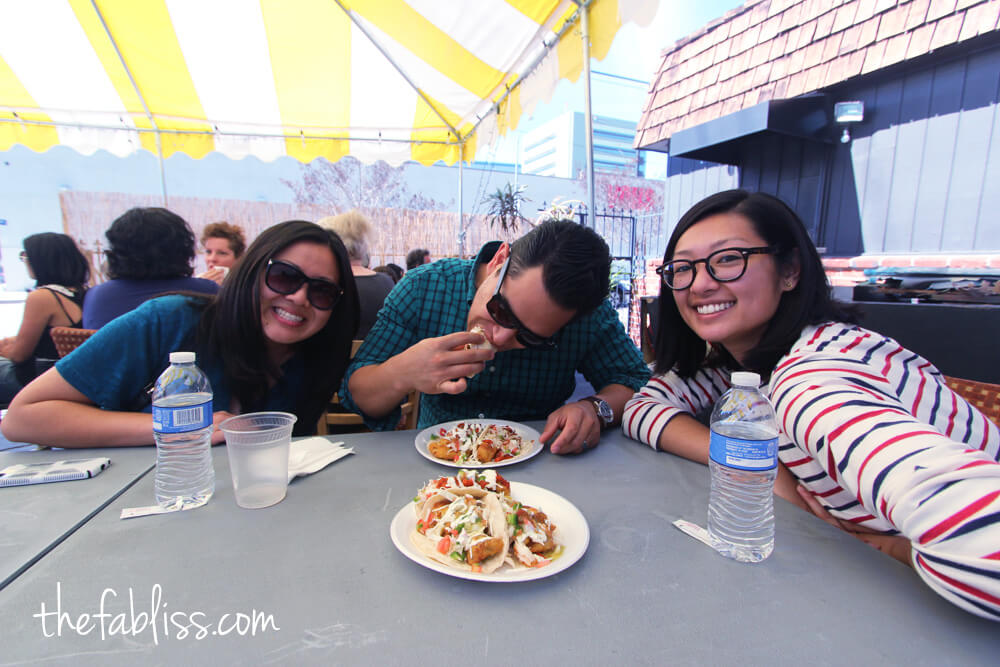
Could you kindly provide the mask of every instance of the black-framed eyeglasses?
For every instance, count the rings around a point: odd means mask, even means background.
[[[704,258],[695,260],[674,260],[655,269],[666,286],[673,290],[685,290],[693,284],[696,273],[696,264],[704,263],[710,276],[718,282],[733,282],[742,277],[746,271],[749,256],[755,254],[774,254],[778,249],[772,245],[748,248],[724,248],[713,252]]]
[[[307,284],[307,297],[312,306],[320,310],[331,310],[336,304],[343,293],[343,289],[333,281],[323,278],[311,278],[295,265],[282,260],[269,259],[265,275],[265,285],[276,293],[287,295],[297,292],[303,284]]]
[[[27,254],[25,250],[21,250],[23,251],[20,251],[19,256],[20,261],[24,262],[27,261]]]
[[[552,349],[556,347],[555,339],[543,337],[531,331],[514,315],[506,298],[499,292],[506,275],[510,260],[509,256],[505,261],[501,269],[495,290],[486,305],[487,310],[491,318],[499,325],[504,328],[516,330],[516,339],[527,348],[534,349]]]

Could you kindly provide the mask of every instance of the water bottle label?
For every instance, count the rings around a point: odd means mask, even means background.
[[[161,407],[153,406],[152,412],[153,416],[153,431],[161,433],[177,433],[203,429],[212,426],[213,420],[212,401],[208,401],[198,405],[171,407]]]
[[[710,445],[710,458],[717,463],[732,468],[755,471],[773,469],[777,464],[778,437],[765,440],[750,440],[733,437],[720,434],[713,430],[711,434]]]

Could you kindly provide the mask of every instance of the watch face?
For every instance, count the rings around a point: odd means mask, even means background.
[[[613,412],[607,402],[594,396],[591,400],[595,407],[599,417],[605,424],[609,424],[613,419]]]

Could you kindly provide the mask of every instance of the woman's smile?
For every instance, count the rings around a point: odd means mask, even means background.
[[[689,288],[673,291],[673,297],[681,316],[690,328],[704,341],[723,346],[738,360],[757,345],[777,309],[783,293],[795,285],[783,279],[772,256],[765,254],[748,255],[745,272],[737,280],[719,281],[714,278],[705,264],[697,263],[693,266],[694,276]],[[694,224],[680,237],[672,258],[696,262],[723,248],[753,248],[767,245],[747,217],[734,213],[723,213],[708,217]]]

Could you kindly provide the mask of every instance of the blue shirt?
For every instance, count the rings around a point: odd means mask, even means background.
[[[83,327],[89,329],[98,329],[117,317],[132,310],[148,300],[164,293],[185,291],[212,295],[217,293],[219,287],[215,282],[201,278],[181,277],[181,278],[136,280],[128,279],[113,279],[95,286],[86,293],[83,308]]]
[[[575,388],[575,371],[579,370],[590,383],[599,390],[611,384],[625,385],[636,391],[649,379],[650,373],[634,343],[627,336],[615,310],[606,299],[596,311],[571,322],[556,334],[557,347],[552,350],[515,349],[498,353],[482,372],[469,379],[466,391],[461,394],[425,394],[421,396],[419,428],[457,419],[483,416],[520,421],[545,419],[571,396]],[[365,415],[353,400],[348,389],[349,378],[358,368],[383,362],[424,339],[466,330],[468,313],[476,290],[475,267],[493,257],[499,244],[491,243],[483,247],[476,260],[445,258],[409,271],[386,299],[374,325],[362,344],[345,374],[339,394],[346,409],[362,414],[367,425],[374,430],[391,430],[399,421],[399,409],[381,419]]]
[[[65,380],[102,409],[120,411],[150,411],[151,394],[146,396],[146,391],[169,364],[169,352],[194,349],[195,332],[202,311],[188,296],[173,295],[150,300],[104,326],[73,352],[57,362],[56,367]],[[292,412],[301,399],[305,367],[299,354],[295,355],[282,368],[284,375],[268,392],[265,405],[260,409]],[[199,354],[195,362],[207,376],[213,387],[213,411],[231,411],[232,394],[221,361],[208,354]]]

